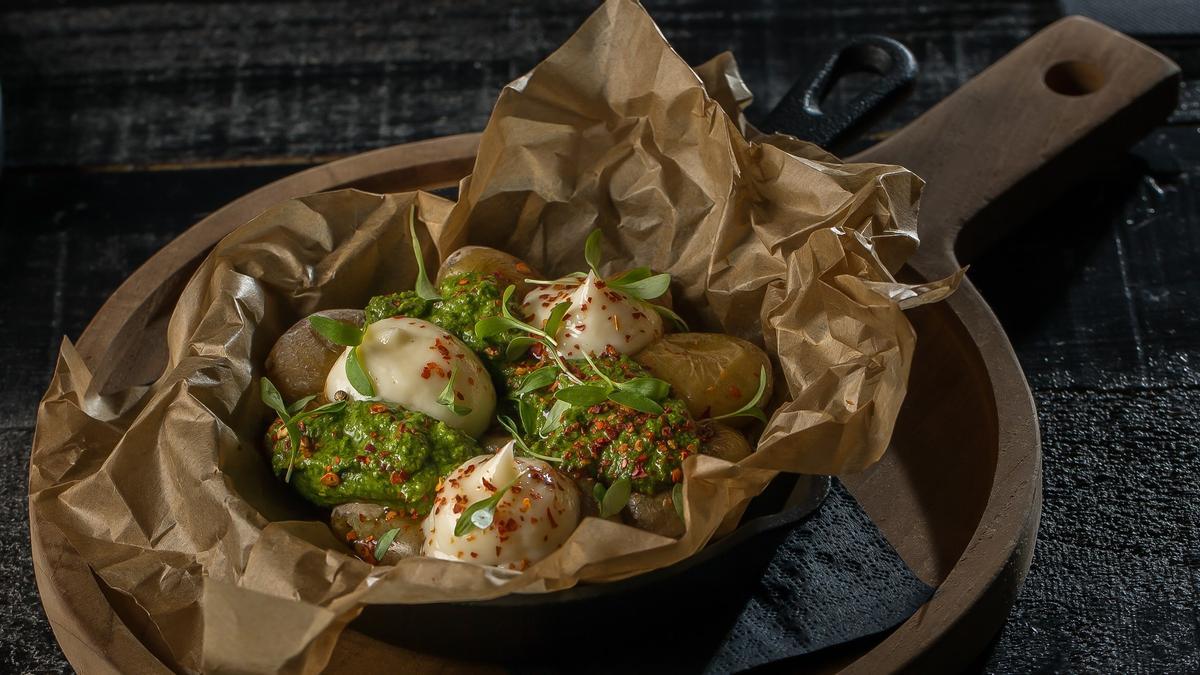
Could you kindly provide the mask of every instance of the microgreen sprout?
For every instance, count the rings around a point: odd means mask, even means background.
[[[414,290],[421,299],[428,301],[442,300],[436,289],[430,281],[427,275],[422,252],[415,228],[415,203],[410,209],[409,218],[410,236],[418,270]]]
[[[715,420],[736,417],[752,417],[763,422],[767,422],[767,417],[761,407],[762,399],[765,392],[767,377],[765,367],[760,367],[760,372],[758,388],[753,398],[740,408],[735,411],[711,418]]]
[[[455,363],[451,368],[446,386],[440,393],[437,399],[438,403],[448,408],[457,415],[462,416],[468,415],[471,411],[471,407],[459,402],[461,395],[456,391],[455,386],[458,373],[458,367]]]
[[[315,314],[308,317],[309,324],[316,332],[334,344],[349,347],[349,352],[345,360],[345,370],[347,378],[353,388],[365,397],[372,397],[376,394],[372,381],[365,368],[359,348],[365,334],[365,329],[361,329],[355,325]]]
[[[289,406],[285,404],[280,393],[273,383],[267,377],[261,377],[260,382],[260,396],[264,403],[278,414],[285,427],[289,438],[290,450],[289,460],[284,482],[289,482],[294,466],[295,455],[300,445],[301,435],[298,425],[305,420],[324,414],[339,412],[344,409],[346,404],[343,400],[326,404],[312,410],[304,412],[303,408],[316,397],[311,396],[300,399]]]

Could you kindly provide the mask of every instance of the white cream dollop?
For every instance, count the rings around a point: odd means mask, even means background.
[[[410,410],[421,412],[478,438],[490,424],[496,402],[496,396],[490,377],[478,357],[456,337],[431,322],[407,317],[393,317],[374,322],[367,327],[358,350],[375,390],[375,399],[398,404]],[[367,400],[349,382],[345,366],[350,349],[348,347],[332,366],[326,380],[325,396],[332,401],[339,390],[358,400]],[[458,403],[471,409],[463,416],[437,400],[450,380],[451,372],[455,373],[454,389]]]
[[[465,462],[444,478],[435,496],[433,509],[424,521],[425,538],[422,555],[443,559],[459,560],[520,570],[540,560],[561,546],[578,525],[580,518],[580,497],[574,483],[540,460],[513,456],[514,443],[510,442],[495,454],[478,456]],[[463,511],[472,504],[492,497],[496,492],[510,486],[496,506],[491,524],[485,528],[473,527],[460,538],[453,533]]]
[[[542,327],[556,305],[565,301],[570,302],[570,307],[564,316],[562,327],[555,336],[562,356],[568,359],[582,359],[584,352],[594,355],[603,353],[609,345],[621,354],[632,355],[663,335],[663,322],[657,311],[648,303],[609,286],[590,272],[584,279],[558,284],[537,286],[524,297],[523,309],[533,326]]]

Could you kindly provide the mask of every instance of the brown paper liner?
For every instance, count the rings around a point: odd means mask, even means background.
[[[68,343],[40,410],[31,469],[31,511],[60,530],[101,580],[147,616],[146,634],[168,666],[190,672],[313,672],[326,664],[338,634],[366,603],[418,603],[488,599],[514,592],[537,593],[625,577],[672,564],[701,549],[727,516],[761,491],[778,471],[832,474],[863,469],[883,454],[905,392],[915,336],[901,309],[948,295],[959,277],[917,287],[896,283],[893,273],[916,247],[917,176],[896,166],[841,163],[814,146],[780,135],[749,141],[740,110],[750,99],[730,55],[721,55],[695,72],[675,54],[641,6],[627,0],[609,0],[558,51],[503,91],[483,136],[474,173],[462,182],[457,204],[424,193],[377,195],[350,190],[314,195],[277,205],[232,233],[217,246],[186,287],[169,324],[167,371],[150,387],[102,396]],[[370,295],[412,287],[415,275],[406,216],[414,202],[428,266],[467,242],[503,248],[551,274],[583,268],[582,241],[593,227],[605,230],[604,272],[645,264],[673,275],[672,292],[696,325],[749,338],[770,350],[783,386],[756,453],[737,465],[703,455],[684,462],[687,533],[678,541],[600,519],[586,519],[562,548],[521,573],[420,557],[377,569],[357,559],[272,475],[258,442],[267,416],[254,385],[272,342],[292,323],[318,309],[363,306]]]

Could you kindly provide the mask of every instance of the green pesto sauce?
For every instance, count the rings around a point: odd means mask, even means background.
[[[470,436],[426,415],[381,402],[350,401],[342,412],[320,415],[305,421],[300,451],[296,453],[290,485],[304,497],[320,507],[362,501],[387,505],[417,516],[429,513],[438,480],[466,460],[484,452]],[[278,418],[267,431],[267,444],[271,451],[273,469],[282,479],[286,474],[291,454],[290,442]]]
[[[365,317],[368,324],[385,318],[404,316],[428,320],[453,334],[492,367],[504,359],[504,348],[516,333],[510,331],[485,339],[478,338],[474,331],[475,324],[481,319],[500,314],[500,304],[503,292],[494,276],[470,272],[447,277],[436,287],[442,300],[430,302],[420,299],[413,290],[372,297],[366,308]],[[515,313],[519,311],[515,299],[510,302],[510,310]]]
[[[699,453],[701,445],[696,426],[682,401],[670,397],[660,402],[664,412],[657,415],[640,412],[613,402],[606,402],[588,407],[571,407],[564,413],[562,424],[545,438],[527,438],[533,452],[563,458],[558,468],[573,477],[589,477],[608,485],[622,478],[629,478],[636,492],[655,495],[682,480],[681,464],[686,457]],[[621,381],[648,374],[644,368],[626,356],[596,358],[598,368],[611,379]],[[510,390],[518,387],[524,375],[536,367],[535,363],[527,361],[508,367],[505,372]],[[540,411],[547,410],[553,402],[551,387],[525,395],[525,399]],[[599,380],[589,370],[575,372],[584,380]]]
[[[389,317],[401,316],[425,319],[428,315],[432,302],[420,298],[415,291],[409,290],[386,295],[373,296],[365,309],[365,322],[369,324]]]

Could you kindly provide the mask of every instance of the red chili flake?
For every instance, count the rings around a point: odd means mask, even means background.
[[[472,558],[476,558],[478,557],[478,553],[474,551],[473,551],[469,553]]]
[[[466,495],[460,494],[455,495],[455,504],[453,505],[452,512],[456,514],[461,513],[465,509],[468,504],[468,499]]]
[[[741,390],[735,385],[731,384],[728,389],[729,396],[732,398],[741,398],[742,394]]]
[[[602,288],[600,289],[606,288],[607,284],[603,279],[597,279],[595,284],[597,288]]]
[[[350,530],[346,535],[347,541],[353,541],[358,538],[357,534],[354,530]]]
[[[355,459],[361,464],[365,464],[369,463],[369,458],[365,455],[357,455]]]
[[[475,464],[472,463],[467,465],[467,466],[463,471],[463,477],[468,476],[472,474],[476,468]]]
[[[461,277],[457,283],[460,286],[466,285],[469,281],[470,280],[466,277]]]
[[[681,468],[677,467],[672,470],[671,474],[671,478],[674,483],[678,483],[682,481],[682,472]]]
[[[331,472],[327,472],[321,477],[320,482],[327,487],[337,487],[341,482],[338,474]]]
[[[469,385],[474,385],[475,383],[475,379],[472,377],[468,377],[468,379],[467,380]]]
[[[520,485],[512,485],[510,488],[510,492],[514,494],[520,494],[523,490]]]
[[[515,265],[516,270],[527,274],[532,272],[532,270],[526,263],[522,261],[518,261]]]
[[[624,336],[625,342],[628,343],[631,341],[631,335],[627,334],[625,335]]]
[[[482,478],[482,483],[487,490],[494,493],[497,489],[495,485],[490,482],[487,478]]]
[[[367,443],[364,447],[364,451],[367,453],[373,453],[377,450],[373,443]]]
[[[387,406],[379,403],[374,403],[369,408],[369,412],[372,414],[379,414],[387,411]]]
[[[392,471],[389,479],[391,484],[395,485],[407,480],[407,474],[403,471]]]
[[[455,396],[458,400],[462,401],[465,400],[464,396],[461,392],[455,391]]]
[[[602,304],[601,308],[602,310],[606,310],[607,309],[607,305],[606,304]]]

